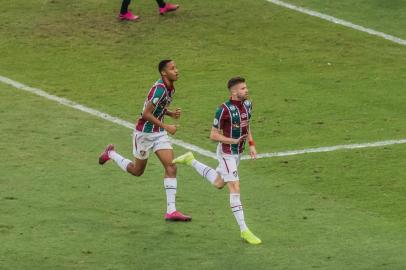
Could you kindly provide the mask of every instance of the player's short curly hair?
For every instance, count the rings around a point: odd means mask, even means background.
[[[227,86],[229,90],[234,86],[240,83],[244,83],[245,82],[245,78],[239,76],[231,78],[228,82],[227,85]]]
[[[161,74],[161,73],[166,67],[168,63],[172,61],[173,60],[167,59],[163,60],[161,60],[158,65],[158,70],[160,74]]]

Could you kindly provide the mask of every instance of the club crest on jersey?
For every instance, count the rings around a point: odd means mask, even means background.
[[[213,125],[217,126],[219,122],[217,118],[215,118],[213,122]]]
[[[158,104],[156,103],[160,100],[159,99],[158,97],[155,97],[152,102],[154,104]]]
[[[236,109],[237,108],[233,105],[230,105],[230,109],[231,111],[235,111]]]
[[[245,100],[244,103],[247,107],[251,107],[251,101],[249,100]]]
[[[143,158],[146,154],[146,151],[142,150],[141,149],[140,154]]]

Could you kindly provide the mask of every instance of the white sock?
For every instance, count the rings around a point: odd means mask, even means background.
[[[199,174],[205,178],[213,185],[218,175],[216,171],[215,170],[200,162],[196,160],[193,160],[192,163],[192,167],[194,167]]]
[[[167,212],[168,214],[173,212],[176,211],[175,201],[176,199],[177,183],[177,179],[175,178],[164,178],[164,186],[166,191],[167,201]]]
[[[230,193],[230,203],[231,209],[239,226],[240,226],[240,230],[243,231],[248,229],[246,224],[244,218],[243,208],[240,199],[240,194],[238,193]]]
[[[127,172],[127,167],[131,162],[131,160],[129,160],[121,156],[121,155],[114,151],[109,151],[108,154],[111,159],[115,161],[120,168],[126,172]]]

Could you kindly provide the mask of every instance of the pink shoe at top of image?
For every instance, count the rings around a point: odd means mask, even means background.
[[[164,217],[166,221],[185,221],[183,222],[191,221],[192,218],[189,216],[185,215],[178,211],[174,211],[174,212],[168,214],[167,212]]]
[[[174,11],[178,9],[179,7],[180,6],[176,4],[166,3],[164,7],[163,8],[159,8],[159,11],[160,15],[164,15],[166,13]]]
[[[134,21],[139,19],[139,16],[133,14],[133,13],[129,11],[124,14],[119,14],[118,18],[121,20],[130,21]]]

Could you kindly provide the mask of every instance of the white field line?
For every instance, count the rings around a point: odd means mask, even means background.
[[[364,148],[379,147],[398,144],[402,144],[406,143],[406,139],[402,139],[398,140],[392,140],[372,142],[370,143],[355,144],[339,145],[327,147],[311,148],[300,150],[296,150],[280,152],[268,153],[258,154],[256,158],[262,158],[279,157],[296,155],[309,153],[313,153],[328,152],[346,149],[355,149]],[[247,155],[242,157],[243,160],[251,158]]]
[[[49,94],[43,90],[31,87],[18,82],[8,78],[0,76],[0,81],[15,88],[32,93],[50,100],[55,101],[63,105],[85,112],[92,115],[114,123],[128,128],[133,129],[135,124],[124,120],[99,111],[85,106],[64,98]],[[172,143],[200,154],[207,157],[216,158],[216,154],[206,150],[194,145],[184,142],[180,140],[171,138]]]
[[[55,101],[61,104],[87,113],[122,126],[132,129],[134,128],[134,124],[124,120],[99,111],[89,108],[85,106],[64,98],[49,94],[41,89],[33,88],[13,80],[6,77],[0,76],[0,82],[21,90],[32,93],[50,100]],[[406,143],[406,139],[402,139],[398,140],[390,140],[359,144],[338,145],[327,147],[313,148],[280,152],[258,154],[257,158],[262,158],[279,157],[311,153],[327,152],[345,149],[353,149],[373,147],[378,147],[390,145]],[[177,145],[200,154],[204,156],[216,159],[216,154],[207,150],[201,148],[197,146],[175,139],[171,138],[172,142]],[[251,158],[247,155],[242,156],[242,161]]]
[[[265,0],[274,4],[290,9],[306,14],[312,16],[320,18],[336,24],[342,25],[360,31],[383,38],[398,44],[406,45],[406,40],[397,37],[381,32],[368,28],[358,25],[352,23],[341,19],[311,10],[278,0]]]

